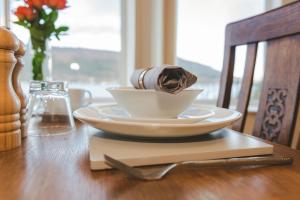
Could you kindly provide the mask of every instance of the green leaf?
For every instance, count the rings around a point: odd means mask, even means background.
[[[64,32],[65,32],[69,30],[69,27],[65,26],[62,26],[60,27],[55,30],[55,34],[54,34],[57,39],[60,40],[59,36],[64,34],[61,33]]]
[[[58,17],[58,13],[57,10],[53,10],[49,15],[49,19],[51,22],[55,22],[56,21]]]
[[[18,21],[14,22],[14,23],[24,27],[27,28],[31,27],[24,21]]]
[[[47,14],[44,9],[40,9],[42,10],[39,10],[40,15],[42,18],[43,19],[46,21],[50,20],[49,19],[49,16]]]
[[[58,39],[56,40],[60,40],[59,35],[57,34],[55,34],[55,37]]]
[[[66,26],[62,26],[56,29],[56,33],[58,33],[58,34],[62,32],[65,32],[69,30],[69,27]]]
[[[52,34],[52,33],[56,32],[55,26],[54,23],[53,23],[49,21],[50,22],[47,22],[44,26],[45,34],[46,38],[49,38]]]

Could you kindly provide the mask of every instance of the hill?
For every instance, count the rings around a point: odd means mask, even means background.
[[[53,67],[53,77],[58,80],[63,80],[81,82],[98,83],[103,81],[108,82],[118,80],[119,76],[119,67],[121,64],[121,57],[119,52],[108,51],[104,50],[99,50],[80,48],[68,48],[52,47]],[[184,67],[199,77],[199,81],[203,83],[215,83],[219,81],[220,75],[220,71],[216,70],[209,66],[190,61],[180,58],[177,59],[178,65]],[[26,72],[22,76],[22,80],[30,80],[30,64],[30,60],[27,56],[26,63]],[[78,63],[81,69],[77,71],[70,68],[70,63]]]
[[[219,81],[220,76],[221,72],[212,68],[212,67],[194,62],[190,61],[180,58],[178,58],[177,61],[178,65],[181,66],[185,67],[188,70],[193,73],[198,77],[199,81],[204,82],[212,82]]]

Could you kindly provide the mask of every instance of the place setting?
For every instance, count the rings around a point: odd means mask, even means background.
[[[137,70],[132,76],[131,81],[134,87],[122,87],[108,88],[107,90],[113,97],[117,104],[94,105],[78,109],[73,113],[76,118],[98,129],[118,134],[124,135],[150,137],[177,137],[190,136],[202,134],[228,126],[242,115],[238,112],[233,110],[195,103],[197,97],[204,89],[189,89],[189,87],[196,82],[197,77],[182,68],[174,66],[164,66],[152,68],[154,72],[148,70],[149,74],[145,74],[142,78],[144,82],[142,87],[146,87],[150,89],[142,88],[134,82],[140,81],[141,77],[137,77],[138,74],[143,75],[143,70]],[[153,128],[156,128],[155,133],[153,133]],[[175,73],[178,77],[172,77]],[[159,85],[155,85],[157,80]],[[168,78],[171,80],[163,80]]]
[[[147,199],[220,199],[224,200],[299,199],[300,191],[300,50],[300,1],[293,0],[195,1],[176,0],[172,1],[127,1],[41,0],[0,0],[0,181],[0,200],[71,199],[120,199],[124,200]]]
[[[264,142],[248,135],[239,133],[226,128],[236,121],[241,117],[241,113],[231,109],[227,109],[203,104],[196,99],[204,89],[190,88],[197,80],[196,76],[182,67],[167,65],[163,65],[145,69],[135,70],[131,77],[131,83],[134,87],[113,87],[107,89],[117,103],[101,104],[95,104],[75,110],[73,114],[76,119],[93,127],[93,135],[89,142],[90,170],[99,170],[111,168],[117,168],[131,176],[146,180],[154,180],[162,178],[168,171],[178,165],[191,163],[205,166],[213,160],[219,164],[208,164],[208,166],[222,166],[224,162],[230,165],[251,165],[286,164],[290,163],[291,159],[270,156],[273,152],[273,145]],[[135,176],[130,173],[135,166],[143,166],[165,164],[172,164],[164,173],[158,172],[157,178]]]

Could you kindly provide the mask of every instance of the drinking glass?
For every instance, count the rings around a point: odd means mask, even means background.
[[[44,136],[51,135],[64,134],[69,132],[75,129],[75,125],[71,109],[70,100],[67,88],[67,83],[59,81],[34,81],[30,83],[30,93],[28,111],[29,120],[28,131],[28,135]]]

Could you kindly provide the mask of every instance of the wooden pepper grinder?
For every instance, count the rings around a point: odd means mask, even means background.
[[[23,91],[20,83],[19,78],[20,73],[24,66],[23,56],[25,55],[25,46],[23,42],[19,40],[19,49],[15,52],[15,56],[17,60],[17,62],[14,68],[12,75],[12,81],[13,87],[16,93],[19,98],[21,105],[20,115],[21,129],[21,134],[22,138],[28,137],[27,136],[26,111],[27,103],[26,96]]]
[[[8,150],[17,147],[21,145],[21,133],[20,126],[21,128],[20,118],[20,114],[19,114],[21,106],[18,96],[16,94],[12,85],[12,72],[14,67],[16,63],[16,59],[14,55],[15,51],[19,48],[19,41],[14,34],[10,31],[3,27],[0,27],[0,151]]]

